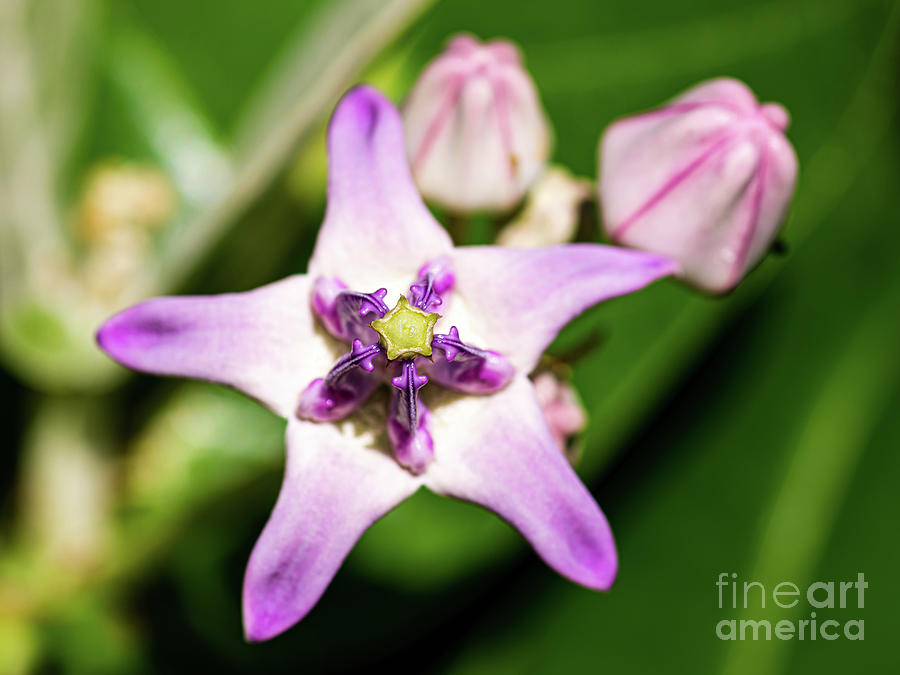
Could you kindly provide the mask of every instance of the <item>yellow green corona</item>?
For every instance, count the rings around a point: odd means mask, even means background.
[[[381,318],[372,321],[370,325],[379,334],[381,346],[386,350],[388,359],[410,359],[419,356],[431,356],[432,352],[433,329],[440,315],[436,313],[428,313],[410,304],[402,295],[396,306]]]

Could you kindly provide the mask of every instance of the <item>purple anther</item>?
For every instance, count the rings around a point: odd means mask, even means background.
[[[374,358],[382,356],[382,350],[377,344],[365,346],[360,339],[355,339],[350,352],[341,356],[328,374],[311,382],[301,395],[297,411],[299,417],[315,421],[334,421],[344,417],[352,412],[363,403],[380,383],[380,378],[372,373],[375,369]]]
[[[350,290],[338,279],[319,278],[315,281],[312,297],[312,306],[315,313],[322,321],[330,333],[339,339],[349,342],[357,338],[369,344],[378,340],[378,335],[367,325],[374,319],[382,316],[389,311],[383,300],[387,293],[387,289],[381,288],[372,293],[362,293]]]
[[[390,415],[388,422],[388,433],[397,461],[416,474],[422,473],[433,458],[434,452],[432,438],[427,429],[428,423],[428,412],[418,399],[418,390],[428,382],[428,377],[419,375],[414,360],[403,361],[401,374],[390,381],[394,388],[391,404]]]
[[[448,334],[438,334],[433,336],[432,347],[444,351],[444,358],[435,358],[433,363],[425,363],[427,371],[435,381],[446,387],[468,394],[488,394],[500,390],[511,380],[514,373],[513,365],[502,355],[493,351],[479,349],[460,341],[458,329],[454,325]]]
[[[455,281],[449,259],[442,257],[425,264],[419,271],[416,282],[410,286],[409,299],[411,304],[426,312],[434,311],[443,304],[441,294],[451,291]]]

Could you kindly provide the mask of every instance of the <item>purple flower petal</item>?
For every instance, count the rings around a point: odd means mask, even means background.
[[[338,277],[351,288],[364,290],[381,287],[394,282],[405,286],[424,263],[448,253],[452,245],[449,237],[426,208],[412,180],[406,155],[402,123],[398,112],[391,102],[371,87],[360,86],[347,93],[337,106],[330,124],[328,136],[329,173],[327,210],[310,265],[310,273],[315,276]]]
[[[566,323],[587,308],[604,300],[638,290],[655,280],[673,273],[678,268],[674,262],[662,256],[595,244],[576,244],[536,249],[518,249],[488,246],[456,248],[453,254],[453,265],[456,275],[456,293],[463,301],[464,311],[452,306],[444,321],[459,326],[460,333],[477,336],[478,343],[501,354],[511,361],[523,375],[533,369],[543,351]]]
[[[343,435],[337,425],[312,423],[291,419],[288,423],[286,439],[287,460],[283,485],[273,512],[253,550],[244,578],[243,601],[244,628],[248,641],[262,641],[281,633],[298,621],[315,605],[353,545],[367,528],[394,506],[414,493],[421,482],[399,467],[391,456],[365,445],[365,435]]]
[[[160,297],[143,302],[112,317],[98,331],[97,339],[100,347],[119,363],[135,370],[157,374],[201,379],[232,386],[255,398],[280,415],[287,417],[293,414],[301,391],[315,378],[331,366],[334,356],[322,337],[317,334],[309,305],[311,278],[297,275],[249,292],[208,296]]]
[[[425,475],[426,485],[435,492],[476,503],[495,512],[515,527],[530,543],[547,564],[569,579],[591,588],[607,590],[616,576],[617,558],[613,539],[607,522],[595,501],[573,470],[553,439],[542,415],[533,387],[525,377],[519,377],[499,393],[484,397],[464,397],[446,405],[433,407],[431,419],[436,456]]]

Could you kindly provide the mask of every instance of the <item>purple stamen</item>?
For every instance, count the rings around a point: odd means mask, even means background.
[[[361,340],[357,339],[353,341],[352,347],[350,352],[342,356],[324,379],[325,383],[329,385],[333,385],[342,377],[353,369],[358,367],[368,372],[374,371],[374,358],[382,352],[381,348],[376,344],[364,346]]]
[[[440,295],[452,290],[455,280],[449,261],[443,258],[439,258],[426,264],[419,270],[416,282],[410,286],[409,299],[411,304],[426,312],[431,312],[444,303]]]
[[[499,353],[474,347],[460,340],[457,326],[453,326],[448,334],[437,334],[433,336],[432,347],[443,351],[445,359],[435,359],[433,363],[426,365],[428,371],[434,380],[451,389],[470,394],[486,394],[495,392],[505,386],[511,379],[514,373],[514,369],[511,363]]]
[[[367,343],[376,342],[379,336],[367,325],[374,319],[383,316],[389,310],[383,300],[387,293],[387,289],[381,288],[372,293],[362,293],[348,289],[340,280],[320,278],[315,281],[312,297],[312,306],[315,313],[322,321],[331,334],[340,339],[349,342],[357,338]]]
[[[418,390],[428,382],[428,377],[418,375],[417,368],[414,360],[403,361],[401,374],[390,381],[394,388],[391,404],[391,413],[388,422],[388,433],[398,462],[415,473],[423,472],[433,457],[433,441],[427,429],[428,419],[428,412],[418,399]]]
[[[301,395],[297,411],[299,417],[315,421],[334,421],[342,418],[351,413],[363,403],[380,383],[380,378],[372,374],[375,369],[374,359],[383,353],[378,345],[363,345],[361,340],[355,339],[351,351],[339,358],[335,365],[324,378],[319,378],[311,382]]]
[[[410,360],[402,363],[402,375],[392,378],[391,384],[400,391],[399,420],[408,431],[414,431],[418,426],[417,418],[418,390],[428,382],[428,377],[418,375],[416,366],[414,361]]]
[[[450,330],[449,334],[437,334],[433,336],[432,346],[444,350],[446,360],[452,362],[459,353],[467,353],[474,356],[481,356],[481,350],[463,343],[459,338],[459,333],[456,326],[452,326]]]
[[[372,293],[362,293],[349,290],[343,291],[338,295],[338,302],[344,304],[348,308],[356,309],[356,316],[362,318],[374,313],[377,317],[381,317],[390,310],[383,301],[387,293],[387,289],[381,288]],[[372,317],[369,322],[374,318]]]

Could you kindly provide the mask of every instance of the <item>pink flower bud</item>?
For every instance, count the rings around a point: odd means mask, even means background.
[[[473,36],[461,35],[451,40],[446,50],[429,64],[420,76],[404,108],[404,118],[408,152],[417,184],[426,198],[455,212],[504,211],[514,207],[540,173],[549,155],[550,131],[532,80],[524,68],[517,48],[510,42],[501,40],[479,43]]]
[[[543,371],[534,376],[533,382],[540,407],[553,437],[560,449],[572,463],[577,457],[578,448],[571,445],[570,440],[582,431],[587,423],[587,415],[577,393],[569,384],[547,371]]]
[[[711,293],[724,293],[734,288],[748,270],[766,253],[784,218],[793,193],[797,170],[796,154],[783,133],[790,119],[786,110],[776,103],[759,104],[749,88],[737,80],[722,78],[700,84],[660,108],[613,122],[604,133],[600,145],[600,196],[606,235],[616,243],[669,256],[680,263],[684,280]]]

